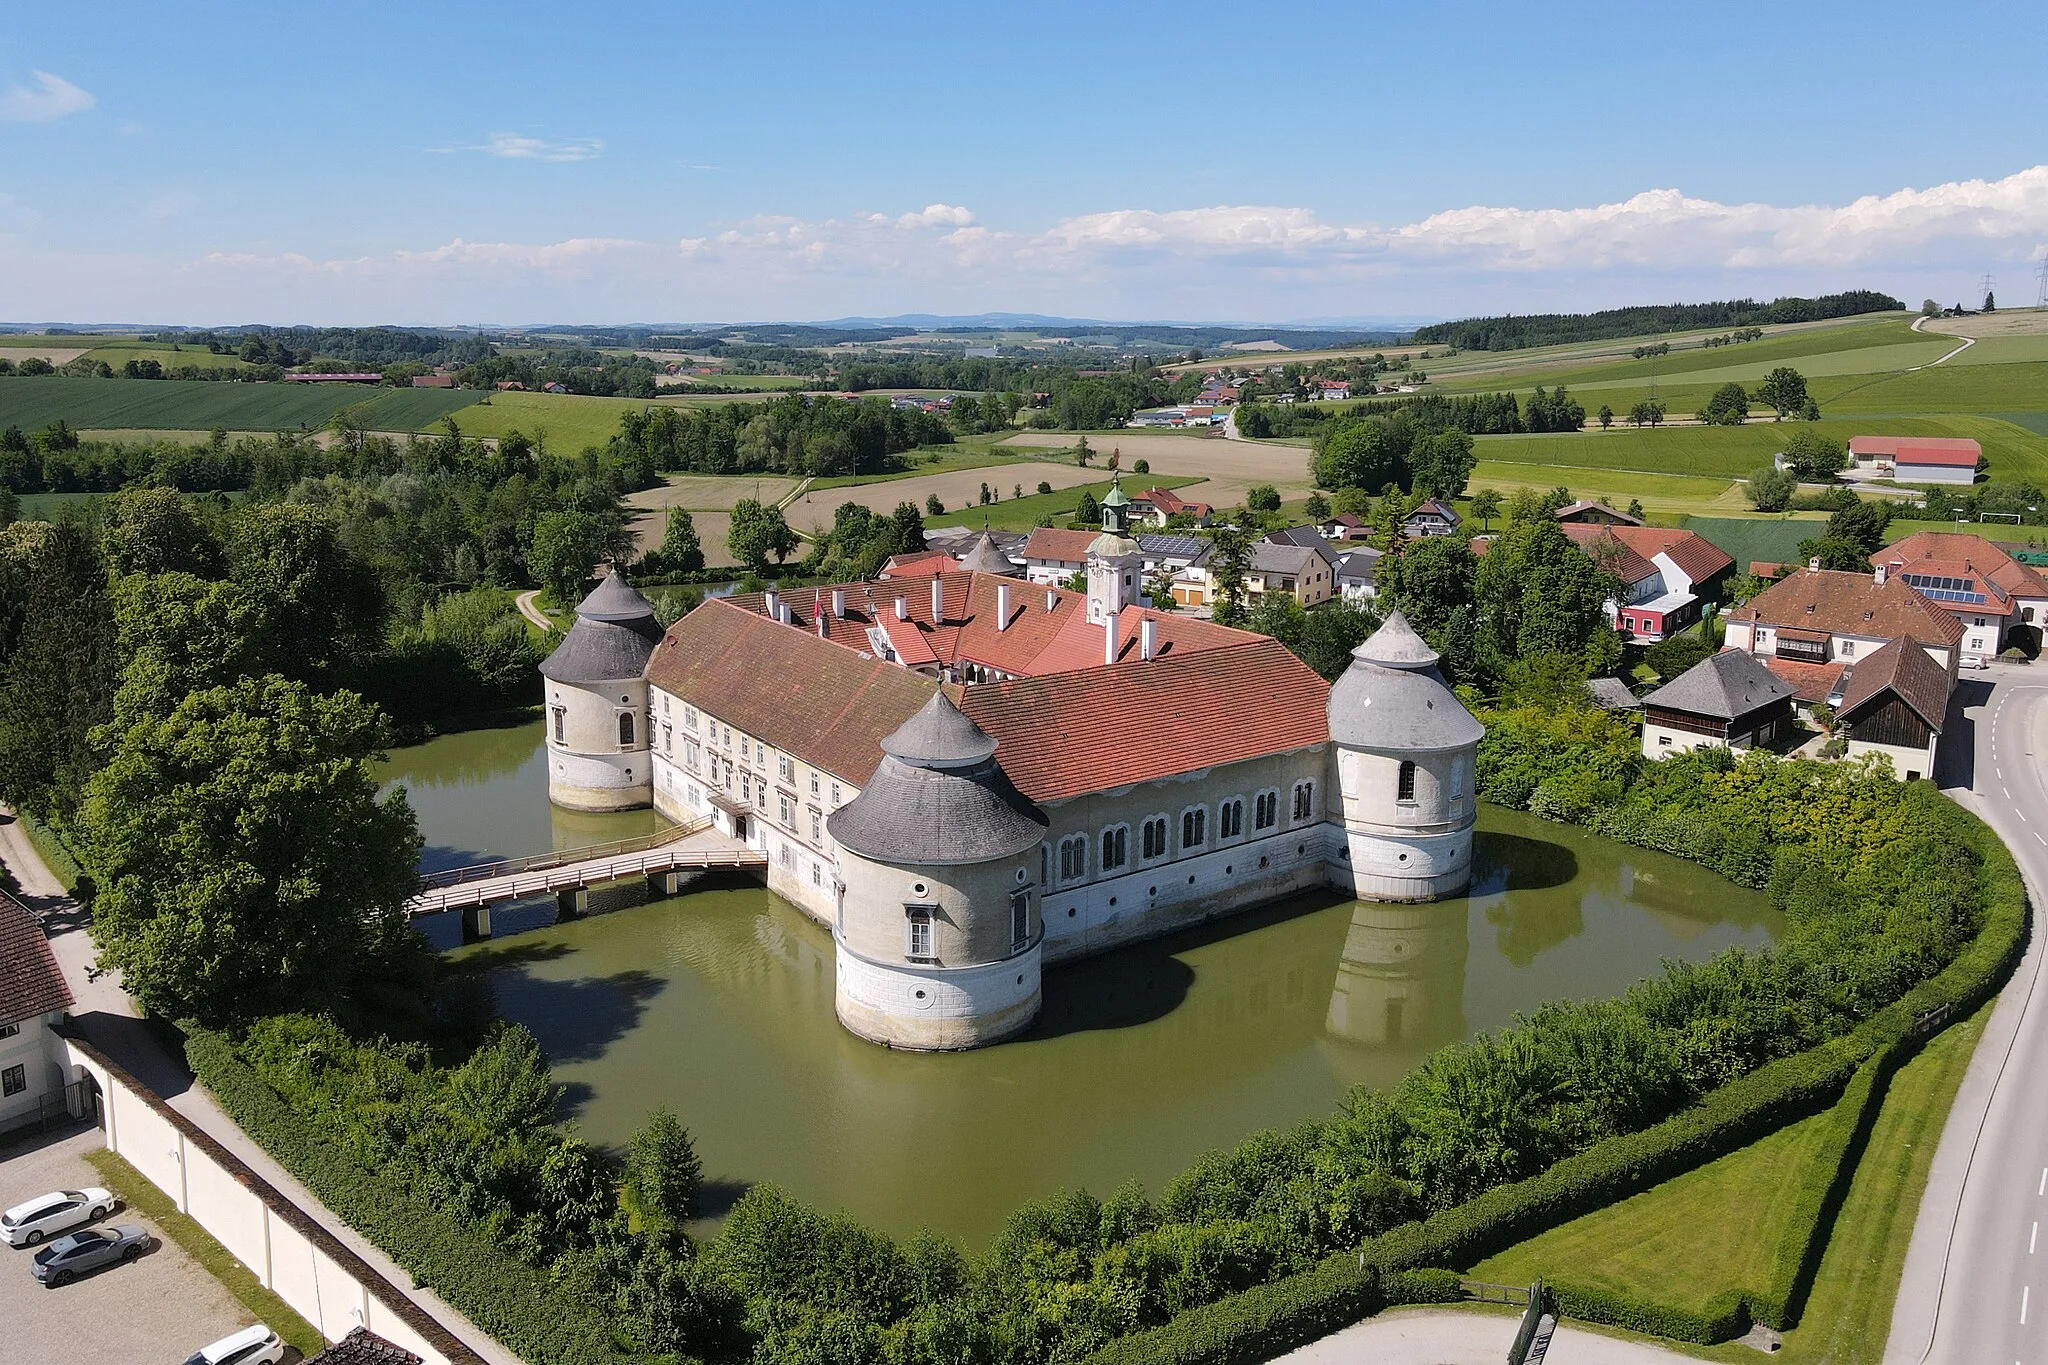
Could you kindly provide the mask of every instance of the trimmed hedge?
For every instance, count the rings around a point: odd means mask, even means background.
[[[1702,1313],[1690,1313],[1587,1290],[1553,1286],[1565,1313],[1682,1340],[1713,1341],[1740,1334],[1753,1310],[1761,1321],[1795,1322],[1890,1074],[1942,1024],[1968,1015],[1999,990],[2024,951],[2030,911],[2017,864],[1989,827],[1969,816],[1974,846],[1982,859],[1983,915],[1977,936],[1949,965],[1844,1035],[1801,1054],[1770,1063],[1710,1093],[1693,1108],[1640,1132],[1612,1137],[1526,1180],[1497,1188],[1423,1221],[1404,1225],[1366,1243],[1361,1253],[1334,1256],[1316,1268],[1192,1310],[1151,1331],[1120,1340],[1091,1355],[1089,1365],[1138,1365],[1139,1361],[1226,1365],[1265,1359],[1336,1330],[1389,1305],[1395,1277],[1428,1267],[1467,1266],[1550,1227],[1626,1198],[1839,1103],[1846,1118],[1840,1156],[1828,1179],[1800,1196],[1813,1201],[1808,1236],[1783,1283],[1755,1299],[1734,1291]],[[1374,1274],[1390,1293],[1371,1294],[1362,1287]]]
[[[242,1130],[303,1183],[322,1203],[491,1336],[534,1365],[620,1365],[640,1358],[621,1348],[605,1319],[573,1294],[559,1291],[548,1274],[505,1252],[483,1232],[419,1198],[396,1181],[366,1170],[355,1158],[326,1139],[236,1055],[224,1036],[195,1028],[188,1031],[186,1058],[196,1075]]]

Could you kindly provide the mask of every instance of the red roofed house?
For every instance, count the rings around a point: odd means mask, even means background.
[[[1086,593],[962,566],[919,577],[709,600],[670,627],[643,664],[654,807],[677,821],[704,820],[766,854],[769,887],[833,929],[839,1019],[856,1034],[899,1047],[945,1049],[992,1043],[1028,1026],[1039,1008],[1041,967],[1331,884],[1351,895],[1411,901],[1458,893],[1469,881],[1479,726],[1434,672],[1435,656],[1397,613],[1361,649],[1334,688],[1275,640],[1141,605],[1143,549],[1124,534],[1124,500],[1111,494],[1100,533],[1079,549]],[[588,612],[623,619],[631,607],[617,593]],[[550,656],[550,680],[582,672]],[[1032,561],[1069,552],[1048,541]]]
[[[1973,483],[1982,456],[1981,445],[1974,439],[1878,436],[1856,436],[1848,443],[1852,466],[1880,477],[1889,477],[1901,483],[1953,484],[1966,485]]]
[[[1633,643],[1646,644],[1663,640],[1700,618],[1703,600],[1716,593],[1733,570],[1733,560],[1717,547],[1691,531],[1602,522],[1570,522],[1560,526],[1565,534],[1626,584],[1621,599],[1608,605],[1613,620]]]
[[[1350,382],[1343,380],[1330,380],[1324,379],[1317,382],[1317,397],[1326,400],[1341,400],[1350,398]]]
[[[35,914],[14,897],[0,890],[0,1131],[39,1120],[47,1113],[62,1113],[64,1080],[57,1035],[51,1030],[74,1002]]]
[[[1161,488],[1152,488],[1132,499],[1132,508],[1141,515],[1149,514],[1156,527],[1165,528],[1170,517],[1182,514],[1191,516],[1197,525],[1207,525],[1214,511],[1209,504],[1183,500],[1171,491]]]
[[[1908,586],[1900,577],[1808,568],[1792,573],[1726,615],[1725,647],[1749,651],[1795,688],[1796,699],[1805,709],[1821,703],[1839,707],[1845,693],[1846,675],[1894,640],[1904,640],[1922,649],[1953,684],[1965,630],[1956,618]]]
[[[1869,558],[1879,574],[1898,577],[1932,603],[1954,616],[1964,629],[1961,652],[1963,666],[1974,667],[1999,654],[2020,630],[2034,636],[2028,643],[2038,645],[2043,622],[2048,620],[2048,583],[2036,569],[2013,559],[2005,550],[1977,535],[1942,532],[1920,532],[1889,545]]]

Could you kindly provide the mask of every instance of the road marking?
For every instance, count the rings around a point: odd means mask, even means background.
[[[2019,1318],[2020,1325],[2025,1325],[2027,1317],[2028,1301],[2030,1292],[2029,1287],[2023,1286],[2022,1298],[2020,1307]]]
[[[2037,1191],[2037,1196],[2048,1194],[2048,1167],[2044,1167]]]
[[[2039,1225],[2038,1221],[2035,1221],[2030,1232],[2030,1238],[2029,1255],[2035,1254],[2038,1235]]]
[[[2040,832],[2035,832],[2036,840],[2048,846],[2048,838],[2044,838]]]

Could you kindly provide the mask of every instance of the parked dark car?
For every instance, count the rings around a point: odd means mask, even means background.
[[[151,1246],[151,1235],[139,1225],[121,1224],[72,1233],[55,1241],[34,1255],[32,1275],[47,1287],[54,1288],[106,1265],[136,1259]]]

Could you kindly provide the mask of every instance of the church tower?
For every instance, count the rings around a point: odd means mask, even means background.
[[[1120,474],[1113,472],[1111,486],[1101,502],[1102,533],[1088,545],[1086,555],[1088,620],[1099,625],[1115,619],[1124,607],[1140,603],[1143,553],[1138,543],[1127,535],[1130,501],[1120,488]]]

